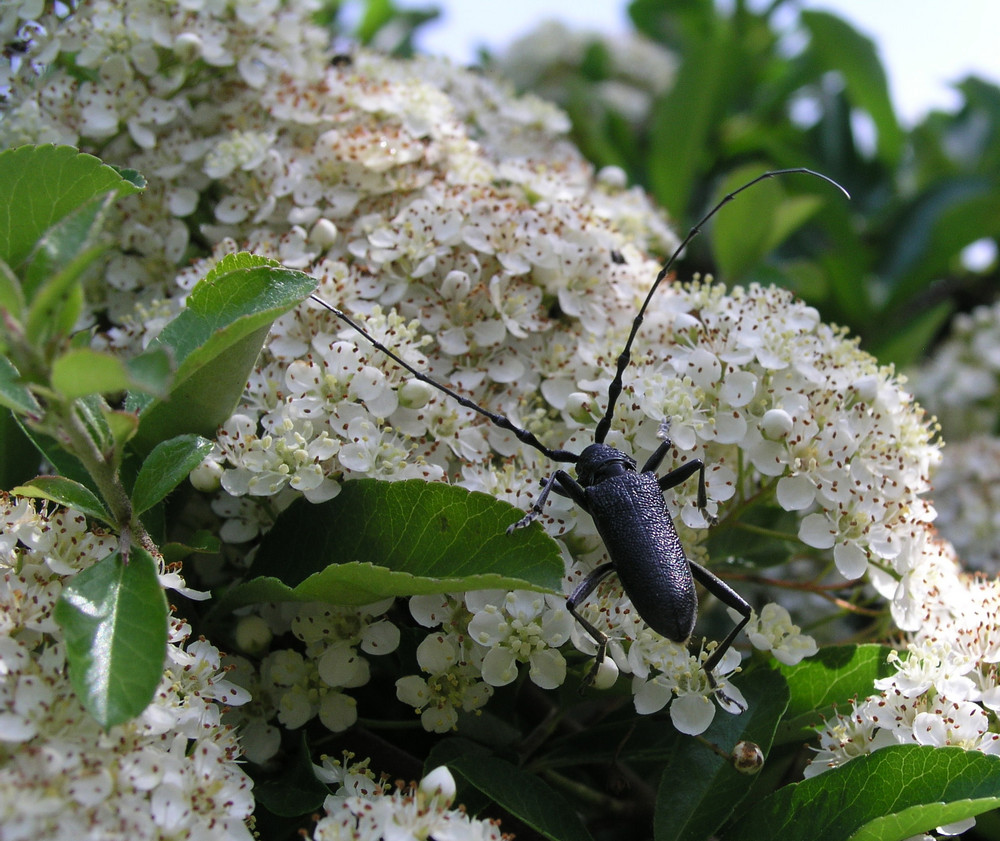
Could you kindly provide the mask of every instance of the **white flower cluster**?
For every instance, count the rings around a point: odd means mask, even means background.
[[[3,141],[69,139],[150,177],[147,194],[123,204],[119,243],[105,271],[116,332],[104,340],[116,347],[138,346],[149,337],[140,319],[127,316],[127,301],[181,296],[223,254],[245,247],[316,275],[323,298],[358,317],[375,337],[456,390],[530,430],[549,446],[579,449],[590,443],[625,336],[659,266],[645,254],[670,250],[676,240],[640,191],[626,189],[617,169],[595,174],[564,137],[568,122],[558,109],[437,60],[398,61],[362,53],[330,63],[298,3],[267,8],[288,16],[285,27],[257,27],[248,3],[163,5],[153,26],[142,23],[150,5],[136,0],[102,0],[53,31],[82,67],[98,67],[99,85],[57,66],[36,85],[18,85],[0,129]],[[723,528],[741,528],[735,511],[771,498],[798,517],[798,538],[819,555],[828,551],[847,578],[871,572],[903,621],[914,615],[906,584],[915,554],[912,536],[933,513],[920,498],[937,451],[922,416],[891,373],[783,291],[698,284],[662,288],[641,331],[608,442],[643,462],[657,448],[666,421],[675,446],[663,469],[695,456],[707,463],[710,506]],[[528,508],[552,466],[510,434],[400,370],[319,306],[309,303],[277,321],[241,403],[194,480],[202,489],[219,489],[214,509],[232,519],[222,536],[239,541],[255,535],[295,496],[329,500],[351,477],[450,479]],[[556,600],[516,593],[449,597],[429,612],[442,614],[416,652],[421,673],[402,677],[396,691],[432,731],[453,727],[460,711],[476,710],[523,665],[538,686],[558,686],[566,676],[565,643],[592,654],[593,640],[568,626]],[[713,692],[700,667],[712,644],[696,655],[651,633],[612,578],[581,609],[610,638],[613,666],[631,676],[638,710],[653,711],[676,699],[675,722],[688,732],[701,732],[714,714]],[[290,654],[262,652],[256,679],[290,727],[316,714],[340,727],[348,711],[321,703],[355,684],[318,679]],[[565,545],[567,593],[604,557],[593,523],[564,498],[553,498],[545,526]],[[671,494],[681,538],[694,557],[706,560],[705,526],[691,481]],[[810,650],[781,615],[760,613],[755,638],[772,651]],[[178,272],[177,265],[199,241],[212,244],[212,255]],[[739,666],[735,652],[720,668],[724,676]],[[428,607],[411,599],[417,621]],[[256,519],[248,498],[264,501]]]
[[[944,457],[933,475],[934,503],[939,515],[934,524],[942,536],[952,543],[965,568],[979,570],[992,575],[1000,574],[1000,438],[984,435],[977,435],[965,440],[948,441]]]
[[[324,802],[325,815],[319,818],[311,836],[316,841],[384,841],[388,839],[433,839],[437,841],[500,841],[505,838],[496,823],[469,818],[464,811],[451,808],[456,792],[455,780],[445,765],[431,771],[415,785],[391,787],[383,781],[377,781],[365,763],[350,764],[349,756],[345,756],[341,762],[326,758],[321,766],[314,766],[318,779],[338,788]]]
[[[246,702],[246,693],[227,679],[216,648],[204,640],[190,641],[191,628],[172,618],[163,677],[151,704],[137,719],[104,731],[77,701],[66,674],[65,643],[51,613],[67,579],[114,551],[116,539],[87,530],[84,516],[70,511],[37,510],[30,499],[0,496],[0,823],[3,839],[104,837],[234,839],[249,841],[251,835],[245,824],[253,809],[251,782],[236,763],[241,751],[234,731],[220,722],[224,707]]]
[[[809,778],[857,757],[893,744],[950,745],[994,755],[1000,754],[1000,686],[996,665],[1000,655],[1000,581],[962,572],[953,547],[943,541],[928,538],[910,585],[921,605],[919,629],[906,637],[906,652],[890,656],[897,673],[875,682],[876,693],[853,704],[851,711],[830,718],[820,732],[820,747],[805,772]],[[972,821],[949,827],[946,834],[956,834],[968,828]]]
[[[314,603],[267,606],[259,613],[251,613],[240,618],[235,634],[236,644],[249,655],[263,655],[258,668],[246,657],[234,657],[226,661],[235,668],[230,680],[248,690],[253,702],[229,713],[226,721],[240,727],[244,752],[254,762],[263,763],[272,757],[280,748],[280,732],[270,722],[275,719],[286,729],[299,729],[316,716],[331,732],[342,732],[357,721],[357,701],[344,690],[367,685],[370,675],[369,661],[362,655],[375,656],[390,654],[398,647],[400,636],[398,627],[382,617],[394,601],[390,598],[371,605],[352,607]],[[301,649],[271,647],[272,638],[288,631],[304,645]]]
[[[936,415],[947,441],[1000,432],[997,421],[1000,416],[1000,301],[990,306],[979,306],[970,313],[957,315],[953,321],[949,337],[938,346],[929,360],[910,374],[912,388],[927,410]]]
[[[588,94],[614,112],[637,123],[647,117],[654,98],[670,87],[676,74],[677,58],[660,45],[635,33],[616,33],[612,38],[605,34],[572,29],[559,21],[551,20],[543,23],[530,33],[517,39],[495,58],[496,68],[521,90],[530,90],[568,107],[579,104],[566,101],[567,90],[578,94],[582,79],[594,79]]]
[[[0,62],[0,102],[10,96],[12,86],[20,79],[32,79],[38,76],[59,53],[59,43],[46,37],[70,11],[71,3],[48,3],[43,0],[9,0],[0,5],[0,41],[3,45],[5,61]]]
[[[925,406],[936,415],[948,445],[945,458],[933,476],[935,502],[939,513],[937,526],[943,536],[952,542],[966,567],[996,573],[1000,568],[1000,437],[1000,334],[1000,301],[954,318],[951,333],[935,350],[933,356],[910,374],[914,391]]]

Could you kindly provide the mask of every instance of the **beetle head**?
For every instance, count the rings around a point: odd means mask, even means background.
[[[636,472],[636,461],[616,448],[603,444],[591,444],[582,451],[576,466],[578,481],[584,487],[596,485],[608,478],[630,472]]]

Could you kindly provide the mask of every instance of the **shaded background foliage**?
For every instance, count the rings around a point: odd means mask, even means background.
[[[963,259],[964,249],[980,240],[995,243],[1000,232],[1000,134],[1000,88],[973,76],[957,85],[964,101],[955,112],[933,112],[912,128],[903,127],[890,99],[886,74],[875,44],[845,20],[825,12],[800,10],[795,31],[778,30],[777,16],[799,4],[778,0],[759,10],[741,0],[728,12],[712,0],[634,0],[627,8],[634,30],[677,55],[677,72],[672,84],[652,98],[642,119],[623,114],[595,91],[615,74],[606,43],[595,37],[577,63],[538,64],[534,78],[521,78],[523,87],[557,100],[572,117],[574,140],[596,166],[615,165],[652,193],[681,229],[692,225],[711,203],[750,174],[766,169],[807,166],[834,177],[853,194],[850,205],[830,198],[817,183],[792,181],[770,186],[775,198],[756,196],[746,209],[731,208],[714,223],[712,236],[696,239],[676,268],[679,278],[698,272],[717,272],[727,283],[774,282],[786,286],[820,310],[824,319],[848,326],[880,361],[912,365],[928,354],[955,314],[994,300],[997,278],[996,250],[986,266]],[[405,55],[413,51],[414,31],[435,16],[432,8],[401,10],[388,0],[369,1],[355,33],[362,41]],[[819,200],[799,206],[800,219],[780,218],[790,212],[777,196],[814,195]],[[483,54],[485,68],[504,71],[504,56]],[[330,7],[330,21],[336,26],[336,7]],[[789,42],[803,45],[789,55]]]

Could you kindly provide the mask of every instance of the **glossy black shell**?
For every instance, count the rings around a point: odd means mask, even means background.
[[[624,469],[585,488],[589,510],[627,595],[640,615],[654,631],[676,642],[686,642],[693,630],[697,613],[697,596],[691,570],[669,514],[655,472],[637,473],[623,464]]]

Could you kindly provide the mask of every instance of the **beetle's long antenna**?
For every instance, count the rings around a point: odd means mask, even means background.
[[[309,297],[328,310],[370,342],[373,346],[405,369],[419,380],[443,392],[464,407],[472,410],[484,416],[497,426],[511,432],[522,442],[536,449],[552,460],[577,464],[580,455],[567,450],[554,450],[547,447],[530,432],[517,426],[504,416],[490,411],[435,380],[407,362],[386,346],[380,342],[342,311],[315,295]]]
[[[631,330],[622,353],[618,358],[615,376],[609,388],[607,410],[595,429],[595,443],[603,443],[608,433],[613,417],[617,400],[622,390],[622,377],[629,363],[632,344],[643,321],[645,312],[659,286],[682,251],[700,232],[702,227],[725,205],[731,201],[738,195],[761,181],[775,176],[798,173],[807,174],[824,180],[838,188],[850,199],[850,195],[846,189],[833,179],[821,173],[805,168],[792,168],[765,172],[722,198],[689,232],[660,270],[632,324]]]

